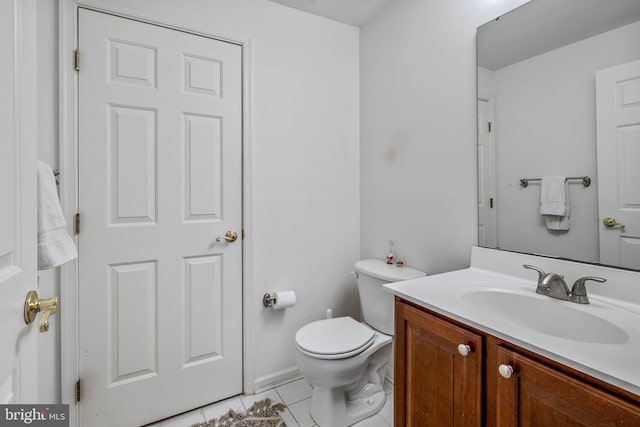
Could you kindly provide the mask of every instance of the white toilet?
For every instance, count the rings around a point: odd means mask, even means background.
[[[383,407],[386,397],[383,388],[386,364],[389,360],[394,329],[394,296],[382,289],[382,284],[426,276],[424,272],[405,267],[398,267],[377,259],[361,260],[355,264],[362,314],[365,322],[361,323],[349,317],[342,317],[316,321],[302,327],[295,336],[297,350],[296,357],[300,372],[312,387],[311,416],[320,427],[346,427],[375,414]]]

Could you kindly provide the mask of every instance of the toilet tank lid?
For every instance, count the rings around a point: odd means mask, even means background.
[[[417,278],[426,276],[426,273],[409,267],[398,267],[393,264],[387,264],[385,261],[377,259],[367,259],[356,262],[355,267],[357,272],[365,274],[375,278],[390,282],[394,282]]]

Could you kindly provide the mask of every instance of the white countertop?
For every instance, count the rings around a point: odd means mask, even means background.
[[[466,324],[472,327],[537,353],[631,392],[640,395],[640,305],[598,295],[590,295],[591,304],[579,304],[555,299],[535,293],[537,282],[534,271],[530,280],[474,267],[472,261],[472,268],[384,285],[386,290],[404,299]],[[513,321],[508,313],[511,309],[516,317],[520,316],[519,307],[499,307],[489,310],[486,305],[476,303],[475,299],[466,297],[478,295],[477,290],[490,292],[481,296],[516,296],[533,306],[545,308],[537,311],[528,306],[533,322]],[[588,322],[576,322],[575,318],[590,320],[593,316],[605,320],[605,326],[611,326],[613,333],[603,335],[602,342],[589,342]],[[543,325],[557,327],[560,334],[537,332],[536,327]],[[575,333],[569,328],[578,328]]]

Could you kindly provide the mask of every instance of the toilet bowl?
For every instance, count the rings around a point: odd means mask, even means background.
[[[405,267],[397,267],[380,260],[365,260],[356,263],[359,291],[364,322],[359,322],[350,317],[341,317],[316,321],[303,326],[296,334],[296,358],[299,371],[313,388],[310,413],[314,421],[321,427],[346,427],[379,412],[386,402],[386,395],[383,389],[386,367],[391,352],[393,329],[393,296],[382,289],[382,284],[424,276],[424,272]]]
[[[378,412],[385,403],[386,397],[383,388],[386,364],[390,356],[392,337],[381,333],[349,317],[341,317],[311,323],[300,329],[296,335],[297,353],[296,357],[298,366],[305,379],[314,387],[311,403],[311,416],[318,425],[339,427],[348,426]],[[320,339],[316,340],[311,339],[317,334]],[[343,338],[352,338],[351,343]]]

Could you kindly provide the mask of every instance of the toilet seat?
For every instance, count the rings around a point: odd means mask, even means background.
[[[362,352],[372,345],[376,336],[375,331],[364,325],[349,317],[340,317],[313,322],[302,327],[296,334],[295,339],[298,349],[303,353],[311,357],[319,359],[341,359],[353,356]]]

